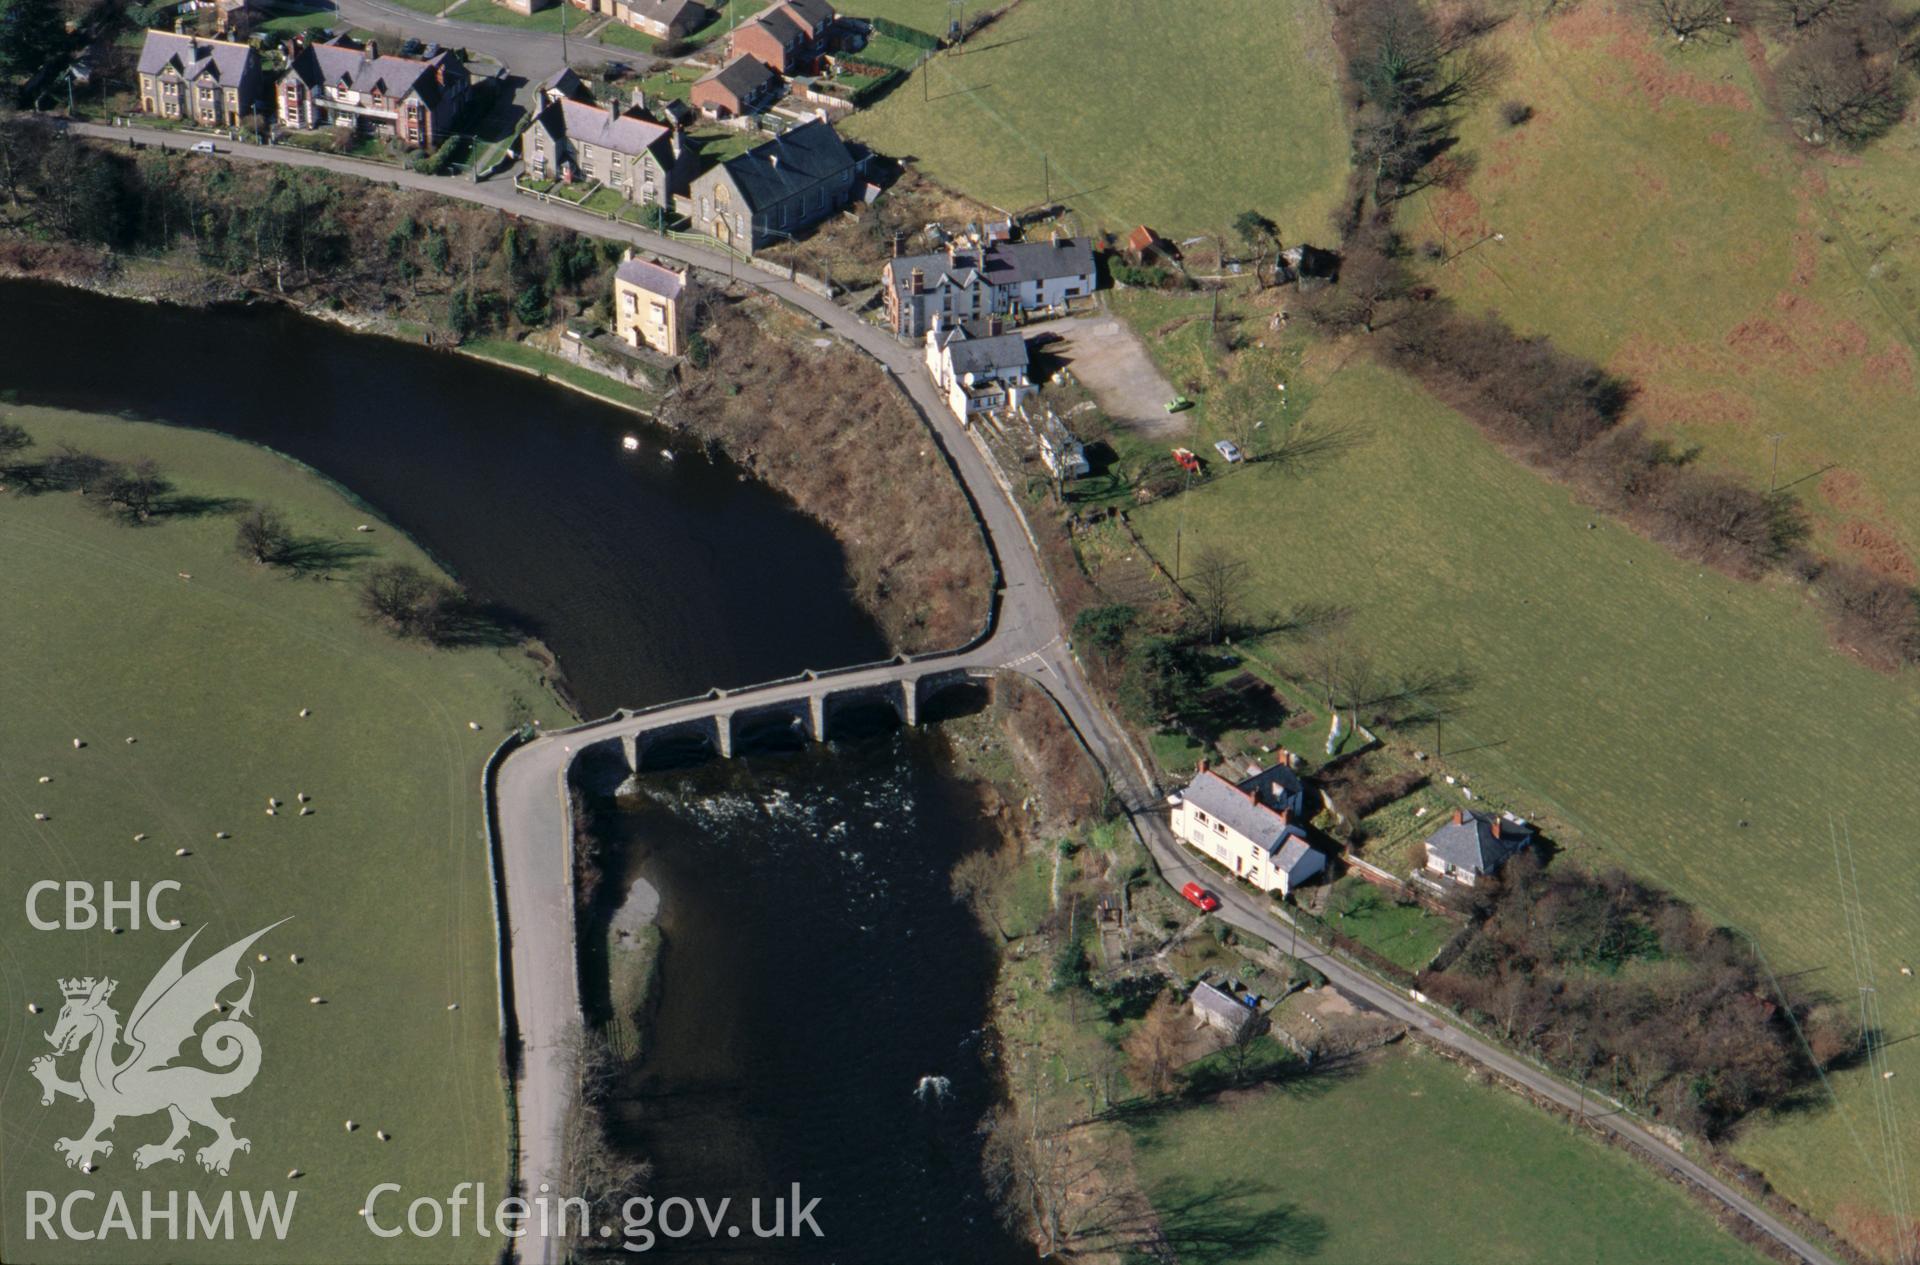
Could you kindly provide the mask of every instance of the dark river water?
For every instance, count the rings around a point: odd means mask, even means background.
[[[607,818],[616,885],[644,875],[662,892],[663,987],[642,1064],[625,1078],[617,1114],[621,1139],[655,1163],[653,1194],[768,1199],[798,1183],[826,1237],[753,1247],[695,1237],[653,1249],[729,1261],[996,1262],[1031,1258],[992,1225],[982,1193],[973,1128],[994,1093],[991,1057],[980,1038],[994,971],[991,945],[947,891],[953,859],[991,840],[965,788],[944,771],[937,738],[877,726],[829,745],[649,775],[643,807]],[[514,610],[551,646],[587,715],[883,656],[882,637],[849,597],[838,544],[774,493],[692,450],[662,461],[663,436],[622,411],[512,372],[315,322],[278,309],[193,311],[114,300],[61,288],[0,281],[0,392],[20,401],[202,426],[272,446],[331,476],[441,558],[478,595]],[[922,1075],[949,1079],[944,1102],[914,1097]],[[620,452],[624,432],[642,436],[639,458]]]

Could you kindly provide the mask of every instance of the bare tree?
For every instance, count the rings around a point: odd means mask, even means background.
[[[1217,643],[1232,627],[1241,610],[1247,566],[1244,561],[1230,557],[1214,546],[1206,546],[1197,552],[1189,577],[1190,593],[1205,625],[1210,643]]]
[[[1827,27],[1797,44],[1782,62],[1780,80],[1789,115],[1805,140],[1816,145],[1836,142],[1857,148],[1887,132],[1903,117],[1910,93],[1897,51],[1878,29]]]
[[[1723,0],[1639,0],[1642,11],[1657,28],[1680,42],[1707,31],[1724,29],[1727,19]]]
[[[1004,853],[998,849],[988,848],[967,854],[956,863],[950,875],[950,890],[954,900],[967,904],[976,914],[990,922],[1003,941],[1010,942],[1014,937],[1008,933],[1000,915],[1001,890],[1009,871]]]
[[[1028,1230],[1048,1259],[1077,1248],[1090,1248],[1131,1236],[1125,1231],[1146,1221],[1139,1197],[1124,1184],[1108,1177],[1123,1161],[1121,1143],[1109,1127],[1091,1123],[1069,1123],[1059,1119],[1061,1103],[1043,1096],[1035,1090],[1024,1110],[1012,1103],[1002,1107],[984,1122],[983,1170],[1006,1224]]]
[[[1184,1041],[1188,1024],[1186,1009],[1179,999],[1168,993],[1162,993],[1149,1009],[1139,1028],[1123,1044],[1129,1059],[1128,1074],[1133,1083],[1151,1096],[1160,1097],[1171,1091],[1178,1066],[1178,1055]]]
[[[643,1188],[652,1173],[651,1162],[623,1153],[607,1134],[602,1108],[614,1084],[618,1061],[603,1036],[575,1027],[565,1040],[562,1057],[571,1064],[574,1084],[562,1125],[560,1197],[585,1199],[592,1215],[587,1219],[597,1225]]]
[[[417,631],[423,607],[428,599],[432,584],[430,578],[413,566],[400,563],[383,563],[370,569],[362,583],[361,598],[363,609],[369,617],[405,634]]]
[[[1783,35],[1796,36],[1816,28],[1848,22],[1868,6],[1869,0],[1761,0],[1760,11],[1762,21]]]
[[[271,506],[254,505],[242,516],[236,528],[235,548],[256,563],[271,565],[285,558],[293,540],[292,533],[280,512]]]
[[[160,500],[171,488],[171,484],[161,473],[157,463],[151,459],[143,458],[129,464],[113,464],[89,491],[98,496],[103,503],[127,518],[143,522],[151,518],[158,508]]]

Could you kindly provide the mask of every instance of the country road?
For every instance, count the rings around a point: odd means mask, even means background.
[[[780,297],[875,358],[899,382],[937,436],[979,513],[1003,580],[991,634],[955,659],[1020,672],[1048,690],[1108,774],[1162,874],[1174,888],[1196,879],[1221,894],[1221,918],[1275,943],[1285,941],[1290,924],[1263,896],[1223,883],[1175,840],[1161,811],[1162,790],[1124,730],[1095,696],[1071,649],[1026,521],[1005,481],[970,431],[960,426],[926,379],[918,351],[827,299],[755,268],[742,268],[737,281]],[[521,748],[503,762],[496,784],[507,896],[514,1004],[525,1053],[518,1097],[523,1181],[530,1196],[558,1183],[568,1069],[562,1056],[580,1020],[573,943],[564,779],[572,737],[556,733]],[[717,252],[486,185],[383,168],[302,149],[221,143],[225,157],[327,168],[486,205],[599,236],[625,239],[653,253],[724,275],[730,260]],[[1484,1040],[1438,1010],[1428,1009],[1334,953],[1318,952],[1311,959],[1338,990],[1564,1108],[1580,1110],[1584,1098],[1575,1087]],[[1611,1131],[1649,1159],[1707,1194],[1810,1265],[1837,1263],[1785,1222],[1624,1114],[1587,1111],[1586,1118]],[[192,138],[158,130],[72,125],[82,134],[184,147]],[[531,1237],[521,1243],[522,1258],[550,1265],[566,1260],[567,1244],[554,1236]]]

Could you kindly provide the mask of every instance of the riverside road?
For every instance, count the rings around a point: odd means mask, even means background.
[[[919,666],[997,668],[1021,673],[1049,692],[1105,769],[1162,874],[1175,889],[1192,879],[1220,892],[1219,917],[1274,943],[1287,940],[1290,925],[1283,911],[1251,892],[1221,883],[1175,840],[1161,811],[1162,789],[1120,726],[1096,697],[1065,639],[1062,621],[1026,522],[996,465],[946,407],[924,375],[919,351],[835,303],[756,268],[741,267],[735,281],[777,296],[873,357],[899,382],[943,447],[978,513],[1002,579],[988,635],[962,653],[919,660]],[[522,1178],[529,1196],[559,1188],[571,1034],[579,1027],[565,787],[566,768],[581,745],[617,735],[619,719],[543,738],[518,749],[501,764],[495,786],[506,893],[514,1006],[525,1055],[517,1099]],[[1618,1110],[1592,1111],[1592,1096],[1483,1039],[1444,1013],[1421,1005],[1335,954],[1315,952],[1310,958],[1339,991],[1564,1108],[1576,1110],[1688,1184],[1712,1197],[1809,1265],[1836,1265],[1831,1258],[1782,1220]],[[649,251],[721,275],[735,271],[722,253],[492,186],[404,171],[305,150],[220,142],[223,157],[324,168],[479,204],[606,238],[624,239]],[[162,130],[73,124],[79,134],[182,148],[196,138]],[[568,1256],[564,1240],[531,1236],[520,1244],[524,1259],[554,1265]],[[732,691],[731,699],[744,703],[759,691]]]

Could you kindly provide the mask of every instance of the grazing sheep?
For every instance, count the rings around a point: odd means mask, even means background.
[[[297,953],[290,953],[289,958],[290,962],[297,965],[303,960],[301,955]]]
[[[36,1015],[40,1013],[42,1008],[36,1003],[28,1003],[27,1010],[30,1015]]]
[[[317,995],[309,997],[309,1005],[320,1005],[325,1004],[325,999]]]
[[[314,811],[310,806],[302,806],[299,812],[300,816],[312,815]]]
[[[356,531],[364,533],[373,531],[375,529],[369,524],[363,524],[356,526]]]
[[[33,819],[38,822],[44,822],[50,819],[45,812],[34,812]]]
[[[468,724],[469,729],[473,731],[478,731],[481,729],[481,725],[477,722],[470,722]]]
[[[302,1169],[294,1168],[289,1170],[287,1175],[288,1179],[297,1179],[303,1176]]]
[[[214,837],[218,840],[225,840],[230,838],[229,832],[223,831],[216,831]]]
[[[133,842],[137,843],[144,842],[148,837],[144,832],[133,834],[132,838]]]
[[[358,1126],[355,1121],[349,1119],[344,1122],[345,1131],[350,1133],[356,1130]]]
[[[50,776],[46,775],[42,775],[38,779],[39,784],[49,784],[54,779]]]
[[[276,809],[270,807],[265,810],[265,815],[272,817],[277,815]]]
[[[447,1010],[451,1012],[459,1009],[459,1002],[454,1002],[447,1005]]]
[[[74,749],[82,749],[86,744],[82,739],[78,738],[73,738],[72,743]]]
[[[277,798],[269,796],[267,800],[267,806],[270,808],[277,808],[281,802]]]
[[[308,718],[310,715],[310,709],[302,707],[298,714],[300,718]]]
[[[185,857],[191,855],[190,851],[184,847],[176,849],[174,855],[177,857]]]
[[[269,954],[264,953],[258,953],[256,956],[258,962],[264,963],[270,960]]]
[[[384,1130],[376,1130],[376,1137],[383,1142],[391,1141],[391,1136]]]
[[[312,798],[304,792],[296,792],[296,800],[301,803],[306,803]]]
[[[137,738],[129,735],[125,740],[126,744],[131,745],[137,742]]]
[[[190,581],[192,577],[190,573],[182,571],[177,573],[177,576],[184,581]]]

